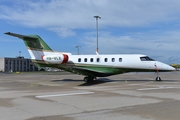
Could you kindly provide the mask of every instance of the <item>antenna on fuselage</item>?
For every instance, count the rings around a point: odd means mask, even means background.
[[[99,55],[98,51],[96,49],[96,55]]]

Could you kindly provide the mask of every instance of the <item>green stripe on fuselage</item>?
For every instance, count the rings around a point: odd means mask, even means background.
[[[58,68],[71,72],[78,72],[80,74],[86,75],[92,72],[94,72],[104,74],[118,74],[126,72],[123,70],[125,69],[116,68],[112,66],[105,66],[99,65],[83,64],[74,64],[70,63],[69,65],[69,63],[61,64],[49,64],[44,61],[40,60],[31,60],[39,67],[51,67]],[[89,71],[88,73],[86,72]]]

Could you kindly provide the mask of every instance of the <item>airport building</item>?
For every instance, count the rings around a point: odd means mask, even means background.
[[[0,58],[0,71],[3,72],[19,72],[34,71],[38,71],[38,69],[31,60],[32,59],[27,59],[23,57],[19,56],[21,57],[13,58],[4,57],[6,58]]]

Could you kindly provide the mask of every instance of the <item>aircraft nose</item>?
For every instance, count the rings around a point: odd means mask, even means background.
[[[168,68],[170,71],[174,71],[177,70],[173,67],[168,65],[168,66],[167,70]]]
[[[163,63],[161,63],[162,70],[163,69],[169,71],[175,71],[175,68],[167,64]]]
[[[157,66],[157,69],[161,71],[161,70],[164,71],[175,71],[175,68],[167,64],[157,61],[156,62],[154,65],[156,69]]]
[[[169,66],[170,68],[169,69],[173,71],[177,69],[171,66]]]

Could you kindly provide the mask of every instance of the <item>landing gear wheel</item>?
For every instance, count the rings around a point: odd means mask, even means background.
[[[89,77],[84,77],[84,82],[88,83],[93,82],[93,80],[96,78],[92,76],[87,76]]]
[[[156,81],[162,81],[160,77],[156,77]]]
[[[89,82],[89,78],[88,77],[84,77],[84,82],[88,83]]]

